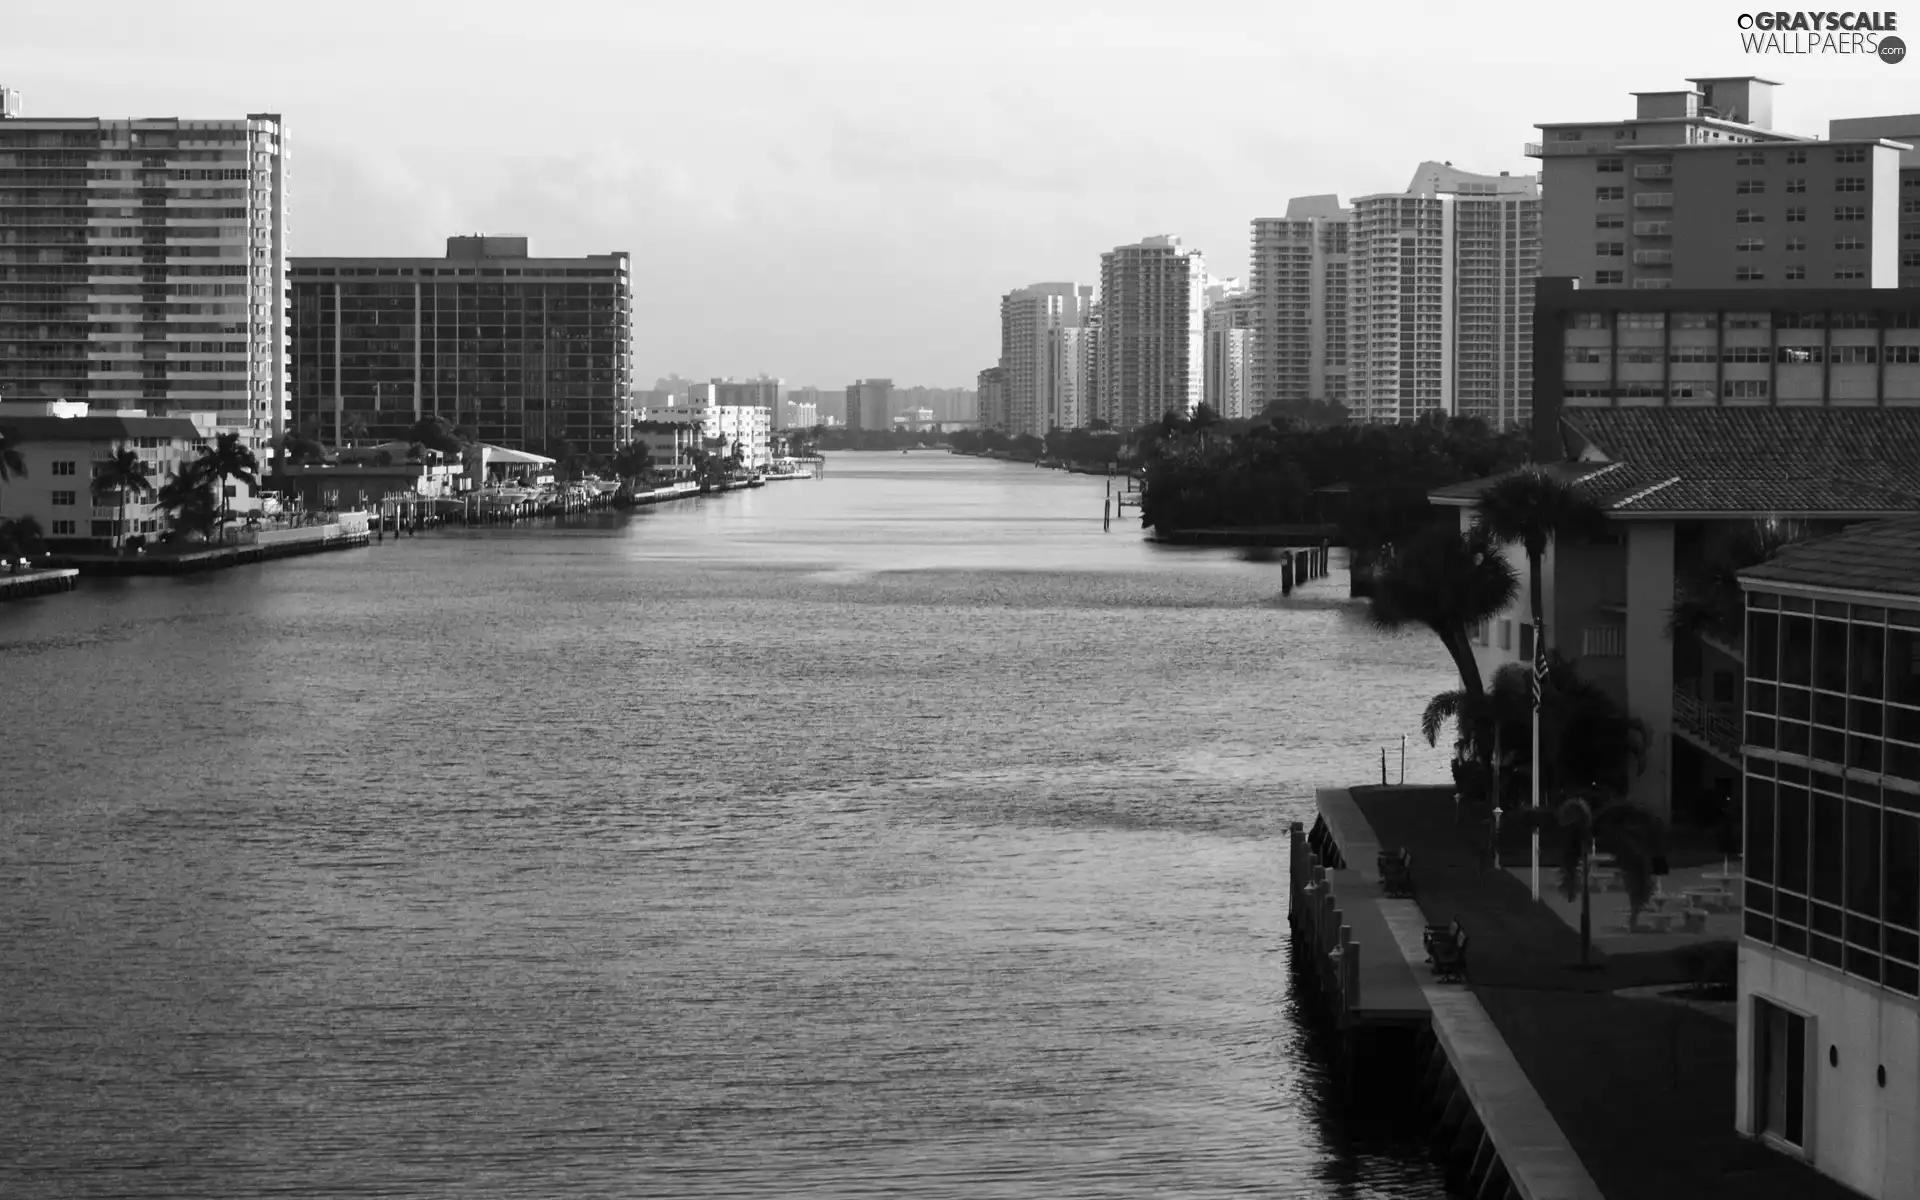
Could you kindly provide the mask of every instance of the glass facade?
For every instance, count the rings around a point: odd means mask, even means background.
[[[1815,961],[1907,996],[1920,995],[1920,612],[1757,591],[1750,593],[1747,623],[1745,838],[1746,864],[1745,935],[1756,942]]]
[[[437,415],[493,445],[551,454],[565,446],[581,453],[609,454],[630,439],[631,286],[625,254],[586,259],[364,260],[365,264],[296,262],[293,271],[294,421],[328,441],[400,439],[421,416]]]

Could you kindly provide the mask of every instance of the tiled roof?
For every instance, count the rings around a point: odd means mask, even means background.
[[[1618,470],[1587,476],[1594,494],[1608,510],[1624,514],[1695,513],[1891,513],[1920,510],[1920,408],[1649,408],[1582,409],[1565,412],[1562,421],[1570,456],[1585,448],[1621,465]]]
[[[1491,486],[1515,472],[1505,472],[1500,474],[1454,484],[1432,490],[1428,494],[1430,500],[1443,502],[1452,501],[1474,501]],[[1546,464],[1543,470],[1549,475],[1567,482],[1575,482],[1590,477],[1614,465],[1605,463],[1561,462]]]
[[[10,429],[20,441],[109,441],[141,437],[160,437],[182,439],[196,444],[202,438],[191,421],[180,417],[125,417],[104,415],[64,418],[40,415],[15,417],[0,416],[0,428]]]
[[[1759,584],[1782,583],[1905,596],[1920,597],[1920,517],[1906,517],[1868,523],[1832,536],[1790,546],[1765,563],[1739,572],[1742,578]]]

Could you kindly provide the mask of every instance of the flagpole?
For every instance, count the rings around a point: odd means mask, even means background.
[[[1535,902],[1541,899],[1541,879],[1539,811],[1541,804],[1541,744],[1540,727],[1542,695],[1545,680],[1546,654],[1541,621],[1537,612],[1534,621],[1534,649],[1535,653],[1532,721],[1532,761],[1531,782],[1532,804],[1535,811],[1531,831],[1531,893]]]

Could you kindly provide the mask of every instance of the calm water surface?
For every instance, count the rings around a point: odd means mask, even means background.
[[[1381,639],[1328,580],[1280,598],[1278,567],[1148,546],[1131,527],[1100,531],[1101,480],[960,458],[842,454],[826,478],[557,527],[456,532],[182,580],[90,581],[78,594],[0,605],[0,1196],[845,1197],[1438,1197],[1441,1186],[1415,1144],[1335,1118],[1286,963],[1283,821],[1306,812],[1313,783],[1366,779],[1452,672],[1429,638]],[[1444,755],[1415,746],[1408,777],[1441,778]]]

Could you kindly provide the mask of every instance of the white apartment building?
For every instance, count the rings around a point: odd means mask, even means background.
[[[691,398],[689,404],[641,409],[640,421],[679,423],[699,428],[701,438],[716,447],[721,438],[725,441],[723,452],[731,457],[736,447],[740,448],[743,465],[750,469],[764,468],[771,462],[771,411],[756,405],[720,405],[696,401]],[[694,389],[711,389],[711,384],[695,384]],[[650,453],[654,443],[649,439]]]
[[[1203,400],[1219,415],[1231,419],[1251,417],[1260,410],[1252,403],[1251,380],[1254,361],[1256,325],[1259,314],[1258,302],[1237,278],[1209,282],[1206,292]]]
[[[1251,374],[1251,404],[1255,413],[1276,402],[1346,402],[1349,304],[1349,246],[1353,215],[1331,194],[1290,199],[1285,217],[1255,219],[1252,224],[1250,291],[1254,298],[1254,335]]]
[[[286,428],[288,363],[286,146],[283,122],[273,113],[226,120],[27,118],[13,95],[0,109],[0,384],[8,399],[68,399],[97,407],[213,410],[222,429],[237,432],[263,462]]]
[[[1354,198],[1349,260],[1348,407],[1358,422],[1409,422],[1430,411],[1481,417],[1500,429],[1526,419],[1530,411],[1532,298],[1538,271],[1539,184],[1532,176],[1478,175],[1430,161],[1421,165],[1407,191]]]
[[[1895,287],[1901,279],[1902,197],[1916,202],[1908,216],[1920,215],[1920,182],[1903,187],[1901,164],[1915,146],[1886,134],[1920,135],[1920,118],[1878,118],[1832,122],[1829,142],[1773,130],[1773,81],[1752,77],[1689,79],[1689,89],[1635,94],[1637,111],[1631,120],[1541,123],[1543,142],[1528,144],[1527,154],[1541,159],[1545,206],[1541,270],[1546,275],[1578,278],[1583,286],[1651,288]],[[1920,280],[1920,240],[1916,240],[1908,273]]]
[[[788,400],[782,401],[778,413],[777,429],[784,430],[814,428],[820,421],[817,405],[813,403]]]
[[[1000,365],[1006,372],[1008,434],[1043,437],[1053,428],[1073,428],[1084,420],[1081,349],[1077,331],[1082,327],[1092,304],[1092,287],[1063,282],[1037,284],[1005,294],[1001,303],[1002,343]]]
[[[844,419],[845,391],[821,389],[813,386],[792,388],[787,392],[783,412],[789,421],[781,428],[802,428],[825,422],[830,418]],[[804,424],[799,421],[798,414],[810,410],[811,416]]]
[[[1132,429],[1160,419],[1168,411],[1191,413],[1204,398],[1205,261],[1199,249],[1185,248],[1177,235],[1154,235],[1102,254],[1097,415],[1119,429]]]
[[[122,535],[154,535],[166,529],[165,514],[154,505],[155,492],[179,470],[197,459],[213,421],[199,425],[181,415],[151,416],[144,410],[94,412],[87,402],[47,400],[0,402],[0,422],[15,438],[24,469],[0,484],[0,520],[33,516],[52,549],[78,553],[111,550]],[[133,450],[147,467],[153,490],[129,493],[124,514],[116,494],[97,497],[90,490],[96,463],[112,458],[122,448]]]

